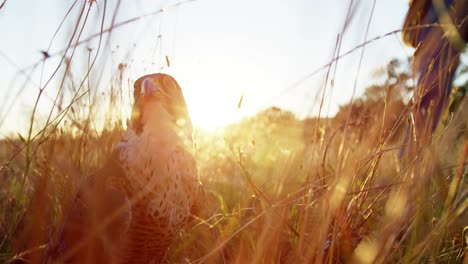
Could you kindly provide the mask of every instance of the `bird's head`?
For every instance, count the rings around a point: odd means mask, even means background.
[[[174,78],[170,75],[159,73],[142,76],[134,83],[134,103],[132,111],[132,126],[137,134],[141,133],[146,129],[160,130],[161,129],[171,129],[180,136],[183,136],[191,139],[192,131],[192,125],[185,100],[180,87]]]

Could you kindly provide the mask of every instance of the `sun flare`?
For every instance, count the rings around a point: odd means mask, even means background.
[[[234,106],[231,110],[231,108],[225,105],[220,107],[213,107],[212,105],[208,104],[202,100],[196,100],[191,102],[193,103],[188,103],[189,113],[193,123],[194,127],[200,129],[208,131],[213,131],[219,129],[236,122],[240,120],[244,116],[241,112],[236,110]]]
[[[211,132],[237,122],[243,118],[254,113],[242,105],[242,107],[239,103],[240,94],[234,94],[227,92],[220,92],[216,89],[210,87],[215,87],[213,83],[208,82],[204,79],[204,83],[200,84],[193,80],[190,85],[186,85],[187,88],[183,91],[193,125],[195,128]],[[184,89],[185,85],[181,87]]]

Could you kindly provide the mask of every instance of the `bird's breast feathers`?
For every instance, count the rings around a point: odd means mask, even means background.
[[[124,190],[130,197],[139,196],[141,197],[137,203],[139,208],[144,208],[147,215],[156,219],[168,221],[169,225],[182,225],[190,215],[190,209],[197,197],[199,185],[197,175],[196,163],[192,155],[183,144],[175,144],[162,138],[154,137],[150,135],[142,135],[138,136],[131,134],[126,137],[125,141],[119,143],[118,150],[118,157],[126,178],[125,183]]]

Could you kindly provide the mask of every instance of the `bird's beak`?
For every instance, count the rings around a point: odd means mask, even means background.
[[[140,97],[141,95],[141,98],[149,97],[155,95],[158,89],[151,78],[145,78],[142,83],[140,93],[141,91]]]

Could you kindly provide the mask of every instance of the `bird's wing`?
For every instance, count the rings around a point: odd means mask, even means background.
[[[170,163],[177,167],[174,169],[182,178],[184,189],[183,191],[187,194],[187,199],[191,199],[190,203],[191,205],[190,210],[191,216],[199,216],[204,209],[205,205],[205,194],[203,186],[198,178],[198,172],[197,165],[195,159],[191,153],[181,147],[176,149],[173,153],[172,158],[172,162]]]
[[[77,194],[64,218],[63,224],[51,243],[48,252],[48,262],[73,263],[110,263],[115,257],[115,253],[119,250],[130,225],[132,215],[130,202],[124,193],[110,186],[107,179],[109,175],[121,174],[125,173],[120,168],[116,162],[111,160],[105,167],[97,172],[96,175],[88,177],[81,185]],[[119,175],[116,177],[124,177],[124,175]]]

